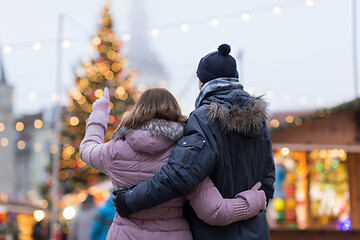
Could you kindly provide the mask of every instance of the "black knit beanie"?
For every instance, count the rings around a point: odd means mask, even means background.
[[[234,58],[229,54],[231,50],[230,46],[227,44],[223,44],[218,47],[218,50],[208,54],[200,60],[197,70],[197,75],[201,82],[205,83],[211,80],[222,77],[229,77],[238,78],[237,66]]]

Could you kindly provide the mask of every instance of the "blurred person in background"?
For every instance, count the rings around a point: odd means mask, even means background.
[[[98,207],[91,233],[91,240],[105,240],[107,236],[107,234],[111,225],[116,212],[112,201],[113,195],[112,193],[104,205]]]
[[[49,238],[49,229],[46,225],[44,220],[41,220],[34,225],[32,229],[32,235],[31,235],[33,240],[48,240]]]
[[[9,213],[7,217],[7,220],[5,230],[7,238],[5,239],[10,240],[18,240],[19,238],[19,234],[20,232],[17,220],[17,217],[15,213]]]
[[[87,240],[91,239],[91,233],[92,227],[94,222],[97,209],[97,205],[95,204],[94,197],[93,195],[89,194],[85,200],[81,203],[80,207],[76,213],[75,217],[73,221],[71,229],[72,229],[72,234],[73,240]]]

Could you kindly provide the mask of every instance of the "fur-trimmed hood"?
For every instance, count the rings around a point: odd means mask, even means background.
[[[144,123],[137,128],[135,129],[138,130],[148,131],[151,133],[157,135],[162,135],[174,141],[178,141],[183,135],[184,127],[184,125],[180,123],[166,120],[162,119],[153,119]],[[121,127],[113,134],[113,139],[119,139],[123,138],[129,133],[135,131],[135,130],[124,128],[126,127]]]
[[[246,134],[251,133],[260,133],[264,128],[266,123],[267,117],[267,108],[268,104],[260,97],[252,97],[252,101],[247,106],[240,108],[236,105],[234,105],[230,108],[221,105],[217,102],[213,102],[207,106],[209,118],[213,121],[219,120],[222,129],[227,132],[234,131]]]

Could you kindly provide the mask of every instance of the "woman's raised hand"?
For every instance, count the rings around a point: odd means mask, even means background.
[[[109,102],[110,104],[109,94],[109,90],[106,86],[104,89],[104,95],[98,99],[93,103],[93,111],[101,111],[105,113],[105,114],[109,114],[110,113],[110,109]]]

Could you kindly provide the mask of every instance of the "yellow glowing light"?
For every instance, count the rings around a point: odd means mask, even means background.
[[[292,123],[294,120],[293,116],[289,115],[286,117],[286,122],[288,123]]]
[[[280,6],[276,6],[273,8],[273,12],[276,14],[280,14],[282,12],[282,8]]]
[[[41,143],[35,143],[33,146],[35,152],[40,152],[42,150],[42,146]]]
[[[113,63],[111,66],[111,70],[115,72],[118,72],[121,68],[121,64],[119,63]]]
[[[190,26],[187,24],[185,23],[181,25],[180,28],[182,32],[188,32],[190,30]]]
[[[39,206],[44,209],[46,209],[48,206],[48,201],[44,199],[43,199],[39,201]]]
[[[49,149],[52,154],[54,154],[58,152],[58,146],[56,144],[52,144],[50,147],[50,149]]]
[[[78,101],[79,100],[81,99],[82,95],[77,89],[73,92],[73,98]]]
[[[84,192],[80,192],[77,197],[80,202],[86,201],[85,200],[87,197],[89,195]]]
[[[68,144],[65,148],[65,151],[70,155],[71,155],[75,152],[75,148],[73,146],[69,145]]]
[[[9,142],[7,138],[6,137],[2,137],[4,138],[1,138],[1,146],[4,147],[8,146]]]
[[[151,35],[154,37],[158,36],[160,32],[158,28],[152,28],[151,31]]]
[[[5,129],[5,127],[4,123],[0,122],[0,132],[3,132]]]
[[[109,108],[112,109],[113,109],[113,103],[111,102],[109,102]]]
[[[17,145],[18,149],[22,150],[23,149],[26,147],[26,143],[22,140],[19,140],[17,143]]]
[[[3,50],[5,54],[9,54],[12,50],[11,46],[8,45],[4,47],[4,50]]]
[[[45,212],[42,210],[35,210],[33,213],[34,219],[38,222],[39,222],[45,218]]]
[[[71,117],[69,121],[71,126],[77,126],[79,123],[79,118],[75,116]]]
[[[95,97],[98,98],[99,98],[104,95],[104,93],[102,89],[97,89],[95,92]]]
[[[86,102],[86,98],[83,96],[78,100],[77,101],[78,103],[82,105],[83,104]]]
[[[302,119],[296,119],[295,122],[296,126],[301,126],[303,123]]]
[[[96,46],[100,45],[101,41],[102,40],[98,37],[94,37],[92,40],[92,44]]]
[[[126,92],[120,96],[120,100],[124,100],[123,101],[127,99],[128,98],[128,94]]]
[[[108,71],[105,75],[105,77],[108,81],[109,80],[114,78],[114,73],[112,71]]]
[[[117,55],[115,51],[111,50],[108,52],[107,53],[107,57],[110,59],[114,59],[116,56]]]
[[[250,20],[251,16],[248,12],[243,12],[241,15],[241,17],[243,21],[247,21]]]
[[[24,129],[24,124],[21,122],[17,122],[15,126],[15,129],[18,131],[23,131]]]
[[[280,124],[278,120],[276,119],[272,119],[270,122],[270,126],[274,128],[280,127],[279,126]]]
[[[36,129],[40,129],[43,125],[43,124],[42,120],[38,119],[37,118],[34,122],[34,126]]]
[[[290,151],[289,148],[285,147],[284,146],[281,150],[281,154],[284,155],[288,155]]]
[[[70,207],[66,207],[63,211],[63,217],[67,220],[69,220],[73,218],[74,216],[75,218],[76,212],[76,211],[74,207],[68,206]]]
[[[83,88],[85,88],[89,86],[89,80],[86,78],[81,78],[79,81],[79,85]]]
[[[123,87],[118,87],[115,92],[114,95],[116,98],[120,99],[123,94],[125,94],[125,88]]]
[[[219,26],[220,22],[218,18],[212,18],[211,21],[211,25],[214,26]]]

